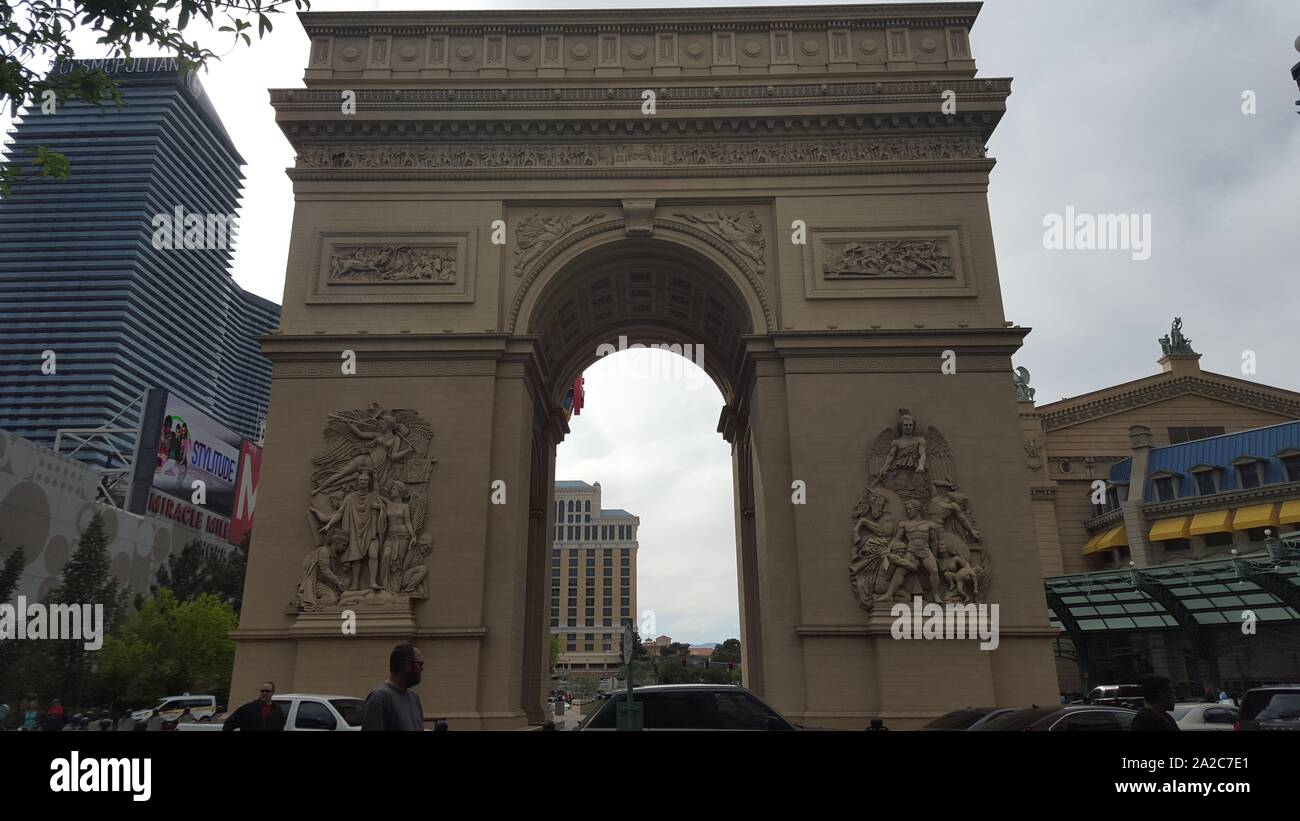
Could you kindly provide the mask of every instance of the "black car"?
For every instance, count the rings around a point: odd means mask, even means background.
[[[1037,707],[1015,710],[997,717],[973,729],[981,731],[1129,731],[1137,711],[1123,707],[1079,704],[1063,706]]]
[[[1104,685],[1093,688],[1082,700],[1082,704],[1097,705],[1120,706],[1136,710],[1141,709],[1144,703],[1143,693],[1141,685],[1133,684],[1122,684],[1120,685]]]
[[[642,705],[643,730],[720,731],[789,731],[797,729],[773,709],[742,687],[733,685],[683,684],[640,687],[633,690],[633,701]],[[615,730],[618,706],[627,702],[627,691],[620,691],[605,699],[590,717],[581,722],[579,731]]]
[[[919,729],[926,731],[969,731],[979,729],[990,721],[1008,713],[1015,712],[1017,708],[1001,708],[985,707],[975,708],[969,707],[950,712],[934,720]]]
[[[1237,729],[1244,731],[1252,730],[1300,730],[1300,685],[1276,685],[1256,688],[1249,690],[1242,699]]]

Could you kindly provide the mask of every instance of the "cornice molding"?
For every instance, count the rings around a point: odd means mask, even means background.
[[[1150,404],[1187,395],[1195,395],[1228,402],[1300,420],[1300,400],[1286,398],[1269,392],[1265,389],[1255,389],[1242,385],[1214,380],[1201,376],[1186,375],[1177,377],[1091,400],[1056,411],[1040,413],[1044,428],[1048,432]]]
[[[305,31],[311,36],[393,34],[423,35],[445,33],[474,35],[486,33],[525,34],[557,33],[575,34],[611,32],[640,33],[728,30],[741,31],[766,31],[772,29],[806,30],[833,27],[879,28],[915,25],[919,27],[973,26],[980,9],[981,3],[914,4],[697,8],[657,8],[593,10],[413,11],[300,12],[298,16]]]
[[[1156,517],[1193,512],[1204,512],[1236,507],[1244,504],[1263,503],[1300,498],[1300,481],[1280,484],[1265,485],[1255,488],[1218,493],[1211,496],[1198,496],[1182,498],[1165,502],[1144,503],[1141,510],[1145,516]]]
[[[643,93],[648,87],[656,90],[656,103],[665,109],[698,108],[715,109],[719,106],[770,106],[774,100],[822,105],[937,103],[944,91],[951,90],[962,100],[963,108],[979,102],[1004,103],[1011,91],[1011,78],[888,81],[779,84],[778,79],[759,85],[724,85],[721,78],[688,77],[695,84],[687,86],[669,84],[684,78],[646,77],[584,78],[581,87],[448,87],[444,84],[464,81],[446,80],[438,88],[354,88],[358,110],[393,112],[453,110],[576,110],[588,113],[601,110],[639,110],[643,104]],[[270,103],[279,111],[326,111],[340,115],[340,88],[271,89]],[[1001,112],[976,109],[952,115],[932,115],[943,121],[991,124]],[[909,116],[915,119],[919,114],[875,114],[876,120]],[[833,120],[842,114],[816,115],[823,120]]]

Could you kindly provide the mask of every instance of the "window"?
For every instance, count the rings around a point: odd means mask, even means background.
[[[592,652],[595,646],[591,643],[584,643],[584,652]]]
[[[1128,723],[1124,723],[1118,718],[1121,714],[1107,710],[1089,710],[1069,714],[1056,722],[1051,728],[1052,731],[1120,731],[1130,729],[1131,717]]]
[[[337,722],[332,713],[325,705],[312,701],[304,700],[299,702],[298,709],[294,724],[296,729],[303,730],[323,730],[332,731],[337,728]]]
[[[607,653],[611,652],[611,643],[603,643],[602,646],[602,652]]]
[[[566,652],[575,652],[577,644],[573,643],[568,643],[566,646]]]
[[[575,535],[576,527],[571,525],[567,527],[567,537],[570,542],[576,540],[576,533]]]
[[[1261,482],[1259,461],[1248,457],[1233,462],[1238,472],[1239,486],[1242,489],[1249,489],[1259,487]]]
[[[575,502],[572,500],[568,500],[568,512],[572,513],[575,509]]]
[[[586,606],[595,606],[595,599],[592,595],[588,595],[585,601]],[[591,591],[588,591],[590,594]]]
[[[612,607],[604,607],[602,613],[602,617],[612,617]]]
[[[1231,533],[1211,533],[1204,536],[1206,547],[1219,547],[1230,546],[1234,543]]]
[[[603,620],[603,622],[602,626],[607,627],[613,626],[612,625],[612,620],[608,618],[607,618]]]
[[[1161,542],[1166,553],[1173,552],[1190,550],[1190,541],[1187,539],[1171,539]]]
[[[1199,495],[1214,495],[1217,491],[1217,487],[1215,479],[1215,472],[1212,470],[1199,471],[1194,473],[1196,480]]]
[[[1174,478],[1169,476],[1153,479],[1157,497],[1161,501],[1171,501],[1175,499]]]
[[[594,567],[596,561],[594,557],[590,557],[586,559],[586,566],[590,567]]]
[[[568,607],[567,610],[567,617],[570,619],[576,619],[577,615],[576,608],[574,607]]]
[[[1287,482],[1295,482],[1300,481],[1300,453],[1293,453],[1289,454],[1285,452],[1279,457],[1284,469],[1284,473]]]
[[[558,578],[560,574],[560,571],[558,567],[553,567],[551,576],[554,578]]]
[[[603,571],[603,576],[612,578],[613,574],[613,567],[605,567]],[[624,570],[626,571],[626,567]]]
[[[613,562],[612,551],[606,551],[603,560],[603,564],[606,566],[612,566]]]
[[[584,525],[583,529],[584,533],[583,539],[587,541],[591,541],[592,537],[591,533],[592,529],[589,525]]]
[[[620,608],[620,617],[630,617],[630,608],[626,607]]]
[[[553,557],[551,567],[556,568],[560,567],[561,561],[559,557]]]
[[[559,607],[551,607],[550,610],[550,616],[555,617],[559,616]]]
[[[589,618],[593,618],[595,616],[594,607],[586,607],[585,610],[585,616]]]
[[[605,595],[602,603],[605,607],[612,606],[613,601],[612,600],[612,596],[608,595]]]
[[[1170,444],[1176,444],[1225,434],[1225,429],[1221,426],[1195,426],[1191,427],[1168,427],[1168,435]]]
[[[577,642],[577,633],[569,633],[567,636],[567,640],[573,642]]]
[[[550,626],[553,627],[558,627],[558,618],[551,618],[550,621]]]
[[[591,511],[591,501],[586,499],[584,506],[584,512],[590,515]]]
[[[1226,707],[1219,708],[1207,709],[1203,714],[1203,719],[1206,724],[1227,725],[1231,725],[1235,723],[1237,719],[1237,711]]]
[[[621,567],[620,570],[620,575],[623,577],[630,577],[630,567]]]
[[[716,709],[716,721],[714,725],[719,730],[767,730],[769,715],[756,700],[746,694],[738,692],[719,692],[714,694]]]
[[[602,640],[608,642],[612,640],[612,633],[604,633],[602,636]]]
[[[621,548],[620,553],[621,557],[625,559],[630,556],[630,548]]]

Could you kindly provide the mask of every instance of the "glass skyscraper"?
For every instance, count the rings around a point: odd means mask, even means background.
[[[138,58],[129,64],[123,60],[81,61],[106,70],[119,81],[125,108],[66,102],[43,114],[39,99],[25,110],[6,153],[10,162],[30,166],[37,145],[67,154],[72,169],[69,181],[34,180],[21,183],[0,206],[0,427],[48,447],[58,428],[101,426],[148,388],[167,388],[243,435],[255,439],[268,402],[271,368],[255,339],[279,325],[280,307],[240,289],[228,274],[236,231],[232,222],[241,190],[243,162],[194,74],[180,75],[172,58]],[[127,416],[114,426],[131,427],[138,420]]]

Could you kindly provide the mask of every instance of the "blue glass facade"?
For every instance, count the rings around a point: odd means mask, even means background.
[[[7,152],[10,162],[30,164],[32,148],[42,145],[67,154],[73,173],[67,182],[38,180],[22,183],[0,206],[0,427],[44,445],[52,445],[56,428],[101,426],[148,388],[166,387],[243,435],[253,438],[268,401],[271,367],[255,340],[279,324],[280,307],[240,289],[228,274],[236,232],[209,231],[201,248],[158,248],[156,233],[177,215],[197,215],[210,225],[235,214],[242,185],[241,159],[195,77],[181,77],[170,59],[148,57],[128,66],[122,61],[95,61],[118,79],[126,107],[97,107],[70,101],[46,115],[37,106],[25,109]],[[53,373],[48,368],[48,350],[54,352]]]

